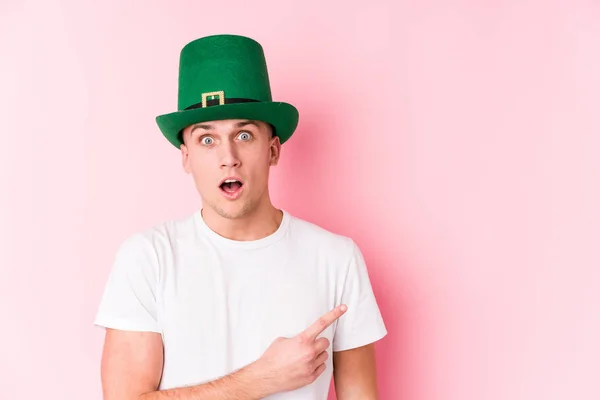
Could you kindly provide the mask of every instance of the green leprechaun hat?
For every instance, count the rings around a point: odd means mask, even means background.
[[[182,142],[181,131],[187,126],[197,123],[215,120],[234,119],[246,119],[263,121],[271,125],[282,144],[290,138],[298,125],[299,114],[295,106],[282,102],[273,102],[265,56],[261,45],[253,39],[236,35],[214,35],[194,40],[184,46],[180,54],[178,96],[178,110],[155,118],[160,129],[169,142],[179,149]]]

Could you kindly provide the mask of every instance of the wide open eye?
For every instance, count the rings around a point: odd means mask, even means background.
[[[238,136],[239,139],[243,141],[247,141],[251,139],[252,137],[252,135],[248,132],[243,131],[245,132],[241,132]]]
[[[214,139],[213,138],[209,136],[204,136],[206,137],[202,137],[200,140],[203,145],[212,145],[214,143]]]

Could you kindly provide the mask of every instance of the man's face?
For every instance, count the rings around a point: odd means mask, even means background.
[[[277,164],[279,158],[281,145],[278,137],[271,135],[271,127],[262,121],[238,120],[223,120],[195,124],[184,129],[183,136],[185,144],[181,146],[183,167],[186,172],[192,174],[196,187],[200,194],[204,206],[208,206],[223,218],[241,218],[269,200],[268,183],[270,167]]]

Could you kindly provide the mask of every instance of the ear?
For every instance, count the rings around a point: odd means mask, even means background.
[[[278,136],[274,136],[270,141],[270,160],[269,165],[273,166],[277,165],[280,157],[281,149],[281,145],[280,140]]]
[[[185,172],[189,174],[191,173],[191,169],[188,150],[185,144],[181,144],[180,147],[182,158],[182,166]]]

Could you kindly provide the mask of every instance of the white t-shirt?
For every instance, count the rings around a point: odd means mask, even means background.
[[[377,341],[387,334],[371,285],[361,251],[351,239],[332,233],[283,211],[283,219],[277,231],[267,237],[253,241],[234,241],[218,235],[207,226],[199,210],[188,217],[167,222],[133,235],[123,242],[118,252],[93,324],[114,329],[157,332],[162,335],[164,350],[164,365],[159,390],[195,385],[217,379],[258,359],[277,336],[291,337],[305,329],[325,313],[341,303],[349,305],[346,313],[319,336],[329,338],[331,344],[325,371],[314,383],[294,391],[272,395],[268,399],[326,400],[333,371],[332,352],[350,349]]]

